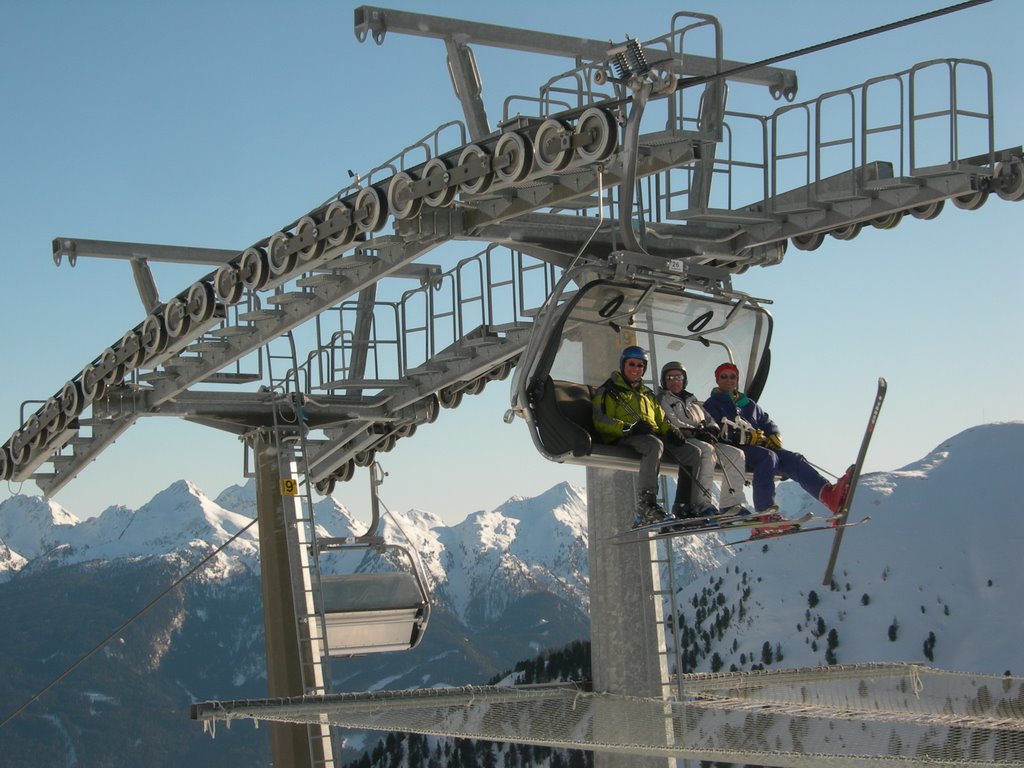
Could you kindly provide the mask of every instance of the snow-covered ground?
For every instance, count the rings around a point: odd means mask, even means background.
[[[1024,571],[1017,562],[1024,548],[1024,511],[1014,469],[1024,458],[1024,422],[981,425],[950,438],[921,460],[896,471],[863,475],[854,499],[851,521],[870,515],[871,522],[845,532],[833,580],[834,589],[821,584],[833,533],[814,533],[746,544],[736,549],[738,557],[682,591],[683,616],[694,625],[693,596],[724,594],[727,606],[744,607],[744,620],[733,619],[714,645],[727,671],[733,663],[743,669],[760,662],[765,641],[782,649],[785,668],[824,665],[832,629],[836,632],[835,660],[839,663],[913,661],[959,671],[1024,674],[1018,647],[1024,620],[1018,608],[1024,585]],[[784,513],[795,516],[814,503],[792,482],[780,487],[779,499]],[[929,660],[924,647],[932,633],[935,638]],[[710,669],[710,653],[699,666]],[[714,622],[713,611],[703,624]]]

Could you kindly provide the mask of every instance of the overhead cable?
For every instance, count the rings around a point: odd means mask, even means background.
[[[729,77],[745,72],[842,45],[858,41],[866,38],[912,25],[988,3],[993,0],[967,0],[952,6],[945,7],[841,37],[754,62],[745,64],[714,74],[681,79],[677,86],[677,90],[701,84],[724,77]]]

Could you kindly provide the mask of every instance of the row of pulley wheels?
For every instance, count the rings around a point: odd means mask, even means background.
[[[188,336],[193,329],[210,321],[219,305],[230,306],[240,302],[246,290],[259,291],[285,281],[297,268],[310,269],[330,247],[333,251],[350,246],[360,234],[369,235],[382,230],[390,213],[400,220],[417,216],[425,205],[436,208],[453,204],[456,194],[481,195],[497,187],[519,184],[609,159],[618,145],[618,127],[612,112],[594,107],[585,110],[574,124],[552,117],[524,130],[504,132],[492,140],[470,144],[460,150],[453,165],[454,154],[432,158],[418,168],[394,173],[386,189],[372,185],[299,219],[288,231],[275,232],[265,243],[252,246],[157,309],[117,343],[109,347],[24,422],[0,450],[0,479],[10,479],[21,465],[29,463],[40,451],[60,448],[49,444],[67,431],[84,409],[136,368],[155,365],[171,344]],[[474,381],[460,390],[445,391],[441,403],[447,407],[456,407],[463,393],[477,386]]]
[[[803,250],[814,250],[821,246],[827,234],[838,240],[851,240],[858,236],[866,225],[885,230],[895,228],[908,212],[914,219],[929,220],[936,218],[943,211],[945,200],[941,199],[904,210],[894,211],[867,221],[854,222],[829,230],[810,233],[793,237],[791,241],[796,248]],[[998,163],[989,183],[972,192],[950,198],[954,206],[963,210],[976,210],[984,204],[993,190],[1002,199],[1015,202],[1024,199],[1024,162],[1016,158],[1009,161]]]

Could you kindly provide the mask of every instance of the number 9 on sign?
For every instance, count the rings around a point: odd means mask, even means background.
[[[285,478],[280,480],[280,492],[282,496],[298,496],[298,484],[296,480],[292,478]]]

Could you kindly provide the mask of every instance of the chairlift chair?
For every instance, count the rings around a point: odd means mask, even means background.
[[[314,590],[317,613],[322,623],[326,655],[343,657],[384,652],[411,650],[419,644],[427,627],[430,613],[430,600],[423,572],[418,560],[407,547],[385,541],[377,532],[380,520],[377,487],[380,482],[379,466],[375,464],[370,467],[371,484],[372,518],[368,531],[361,536],[337,538],[320,538],[317,543],[318,555],[331,551],[346,550],[373,551],[383,558],[388,550],[400,552],[409,567],[409,571],[391,571],[320,576],[318,589]]]
[[[656,390],[661,365],[670,360],[682,360],[688,371],[689,390],[700,396],[710,392],[714,382],[713,371],[722,361],[732,361],[741,369],[742,389],[756,399],[760,395],[769,374],[772,319],[760,300],[730,289],[687,286],[684,282],[660,279],[654,275],[622,277],[622,270],[591,265],[579,274],[589,277],[580,288],[570,291],[573,275],[564,275],[538,321],[512,381],[512,411],[524,417],[538,453],[552,461],[636,472],[641,457],[629,447],[602,444],[592,425],[591,397],[615,367],[594,365],[593,353],[638,344],[649,351],[648,384]],[[664,456],[662,472],[673,476],[678,469],[669,455]]]

